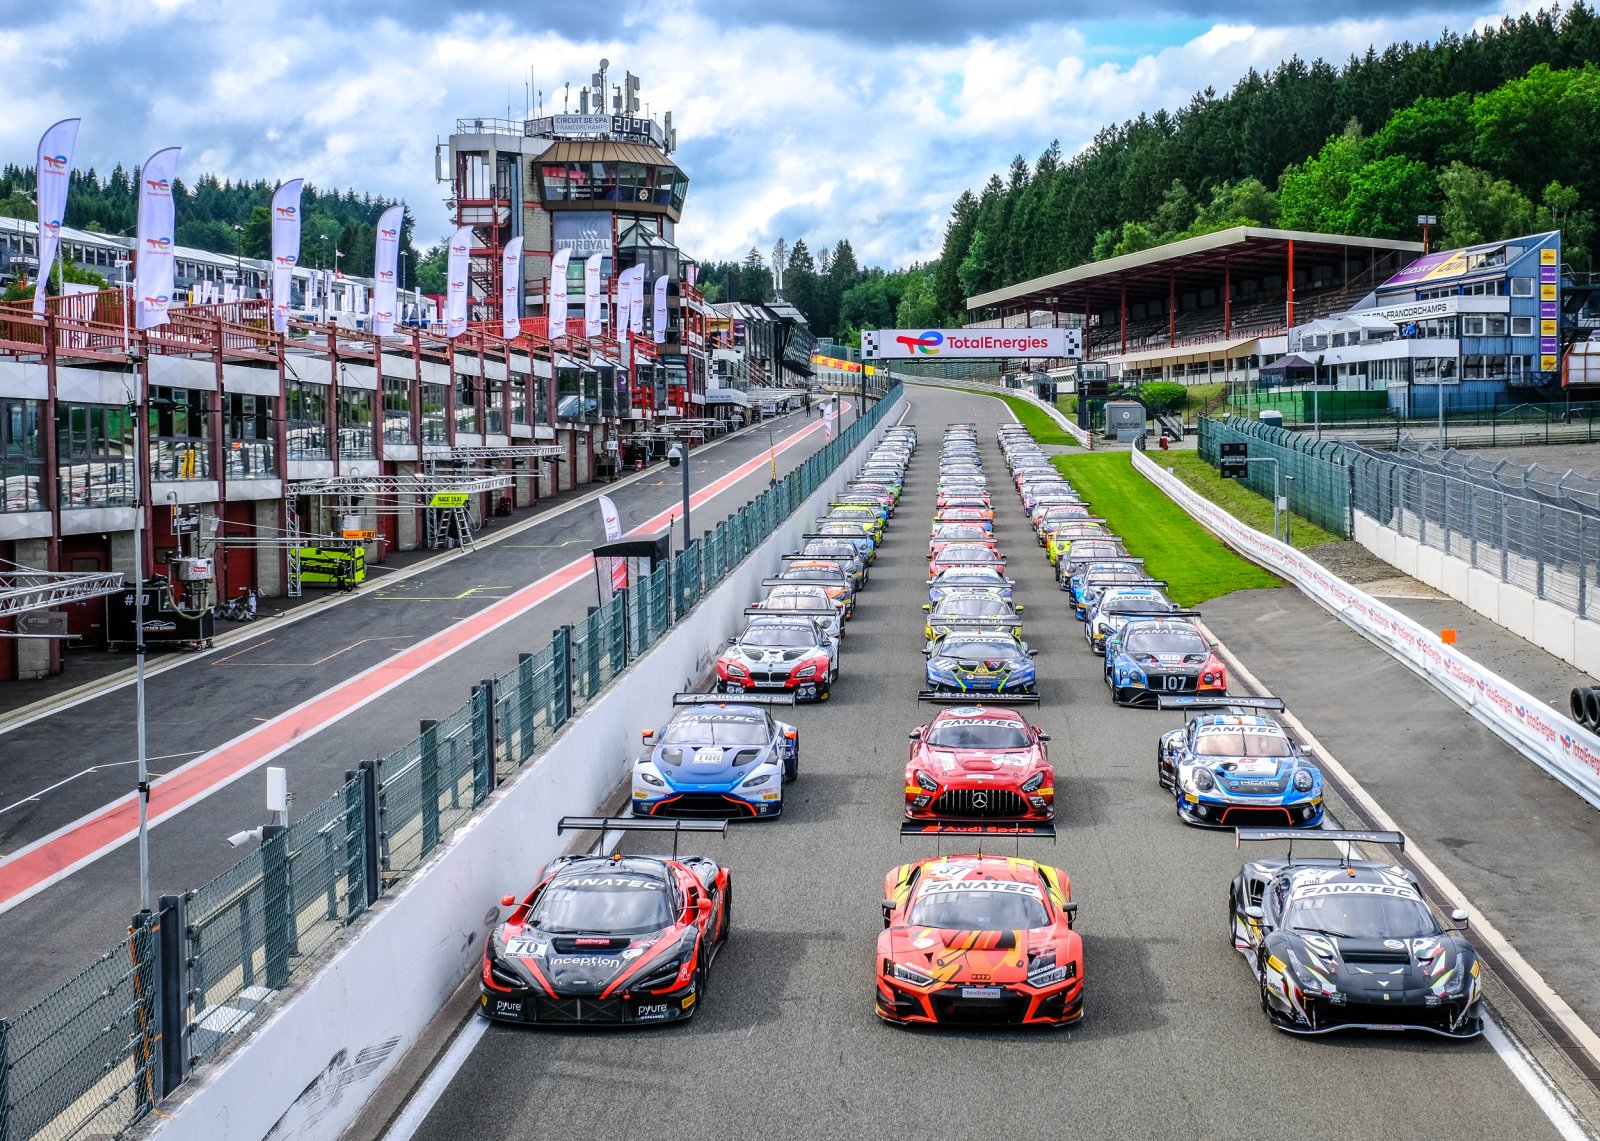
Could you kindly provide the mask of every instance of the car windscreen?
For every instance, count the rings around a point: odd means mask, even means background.
[[[1368,939],[1402,939],[1432,936],[1440,933],[1437,922],[1420,898],[1408,889],[1372,883],[1335,883],[1308,886],[1291,895],[1284,926],[1339,938]]]
[[[952,544],[945,548],[939,557],[941,562],[948,563],[993,564],[998,562],[998,556],[988,547],[963,544]]]
[[[1288,740],[1283,734],[1245,726],[1224,726],[1205,729],[1198,734],[1194,746],[1195,754],[1201,756],[1226,757],[1287,757],[1292,755],[1292,749]]]
[[[1029,747],[1029,736],[1021,723],[1010,721],[966,719],[953,719],[934,723],[925,737],[926,743],[932,746],[955,749],[1016,750]]]
[[[550,884],[539,899],[530,918],[533,926],[547,934],[603,933],[617,935],[640,935],[662,930],[673,922],[671,902],[664,883],[623,873],[594,872],[576,875]]]
[[[1170,610],[1170,603],[1160,597],[1142,595],[1140,596],[1120,596],[1105,601],[1102,606],[1103,613],[1111,614],[1134,614]]]
[[[993,660],[1016,661],[1024,657],[1021,650],[1014,642],[998,639],[957,639],[947,638],[940,642],[936,654],[970,660]]]
[[[956,568],[942,573],[937,577],[937,584],[944,586],[956,586],[970,584],[979,584],[987,586],[1004,585],[997,571],[991,568]]]
[[[814,646],[816,642],[813,631],[802,625],[770,625],[762,624],[748,629],[740,639],[740,646],[762,648],[789,648]]]
[[[1012,616],[1014,612],[1010,606],[1002,600],[991,597],[982,598],[958,598],[941,600],[934,610],[934,617],[976,617],[996,615]]]
[[[835,568],[819,567],[800,567],[787,570],[779,575],[780,579],[804,582],[826,583],[832,585],[841,585],[847,581],[847,576],[841,571]]]
[[[911,925],[947,930],[975,930],[984,931],[1034,929],[1048,926],[1049,918],[1036,889],[1025,890],[1029,885],[992,881],[977,881],[971,884],[935,883],[924,886],[907,919]]]
[[[857,554],[854,544],[838,541],[814,541],[807,544],[801,553],[807,556],[853,559]]]
[[[1124,649],[1131,656],[1148,655],[1209,655],[1209,647],[1206,639],[1196,632],[1183,630],[1160,631],[1156,630],[1134,631],[1124,639]]]
[[[987,539],[987,532],[984,528],[968,523],[953,523],[940,525],[932,538],[936,540],[964,540]]]
[[[751,716],[710,716],[704,713],[678,717],[666,727],[658,743],[665,744],[732,747],[737,746],[766,745],[770,742],[771,732],[764,719]]]

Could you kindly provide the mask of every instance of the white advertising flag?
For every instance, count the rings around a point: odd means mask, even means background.
[[[597,498],[601,512],[606,542],[614,542],[622,538],[622,530],[619,513],[613,501],[607,496],[603,495]],[[627,584],[627,565],[625,559],[611,559],[611,584],[613,591],[625,588]]]
[[[169,148],[157,152],[148,159],[141,169],[138,195],[135,287],[137,328],[146,329],[166,324],[173,294],[175,259],[174,255],[175,223],[172,184],[176,176],[179,148]]]
[[[552,338],[564,336],[568,310],[568,275],[571,249],[562,249],[555,252],[552,258],[548,310],[548,335]]]
[[[57,122],[44,133],[38,146],[36,164],[36,195],[38,230],[38,271],[32,310],[37,314],[44,313],[47,283],[59,244],[61,228],[67,202],[76,137],[81,120],[75,118]]]
[[[662,275],[656,279],[653,294],[653,337],[656,344],[666,343],[668,321],[667,308],[668,285],[669,279],[668,275]]]
[[[627,326],[628,316],[627,310],[631,300],[631,295],[627,284],[628,270],[615,276],[611,308],[611,315],[614,326],[613,333],[619,341]]]
[[[520,313],[521,305],[521,277],[524,243],[524,238],[520,236],[511,239],[503,250],[501,297],[502,319],[502,336],[509,341],[521,336],[522,328]]]
[[[376,230],[374,288],[372,330],[376,335],[387,336],[393,334],[398,300],[397,293],[397,280],[400,238],[405,206],[395,205],[385,210],[380,216]]]
[[[271,210],[272,295],[273,329],[281,333],[286,331],[291,298],[292,272],[298,261],[301,232],[300,206],[302,179],[294,179],[282,184],[273,196]]]
[[[645,268],[642,264],[630,269],[630,301],[628,331],[636,335],[642,334],[644,322],[644,290]]]
[[[449,338],[456,338],[466,331],[468,320],[468,284],[469,262],[473,233],[471,226],[462,226],[456,230],[449,243],[447,265],[446,333]]]
[[[593,339],[601,336],[604,330],[602,311],[602,297],[600,280],[603,255],[598,252],[589,256],[585,261],[584,272],[585,300],[585,337]]]
[[[831,402],[823,406],[822,412],[825,440],[831,441],[833,437],[834,411]]]

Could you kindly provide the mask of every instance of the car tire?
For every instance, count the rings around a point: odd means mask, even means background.
[[[1162,763],[1160,746],[1158,744],[1156,756],[1158,786],[1163,789],[1172,789],[1174,783],[1167,776]]]
[[[816,701],[823,704],[829,700],[831,692],[831,687],[828,683],[817,686]]]
[[[731,934],[731,923],[733,899],[733,882],[730,876],[724,892],[724,902],[722,919],[716,941],[721,945],[725,945]]]
[[[781,783],[791,783],[798,777],[799,749],[800,741],[797,729],[794,745],[794,756],[792,760],[786,760],[783,769],[783,775]]]

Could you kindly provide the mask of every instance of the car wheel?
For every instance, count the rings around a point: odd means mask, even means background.
[[[785,759],[783,771],[783,783],[789,783],[795,780],[798,774],[799,746],[800,742],[797,730],[793,751],[793,756]]]
[[[1162,762],[1162,753],[1158,744],[1156,758],[1158,785],[1164,789],[1172,789],[1172,782],[1169,778]]]
[[[1112,689],[1112,699],[1115,705],[1124,705],[1128,704],[1128,699],[1126,696],[1127,690],[1113,686]]]
[[[829,700],[831,690],[829,684],[818,685],[816,699],[820,703],[825,702]]]
[[[733,889],[731,876],[723,893],[723,913],[717,937],[718,944],[725,944],[731,933],[731,922],[733,898]]]

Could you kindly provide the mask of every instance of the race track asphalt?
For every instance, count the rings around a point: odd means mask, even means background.
[[[780,821],[736,827],[701,848],[732,868],[737,886],[733,939],[717,961],[697,1018],[685,1026],[590,1033],[490,1026],[421,1127],[420,1139],[584,1137],[783,1138],[994,1135],[1083,1138],[1264,1138],[1555,1137],[1555,1129],[1488,1045],[1366,1033],[1303,1041],[1267,1027],[1251,975],[1226,935],[1226,891],[1240,860],[1231,836],[1182,826],[1154,778],[1155,741],[1172,716],[1111,707],[1099,671],[1007,484],[993,429],[1010,415],[993,399],[914,389],[912,417],[922,436],[905,494],[845,642],[842,677],[829,704],[799,708],[802,765]],[[1055,863],[1070,872],[1085,946],[1086,1019],[1063,1031],[904,1030],[880,1024],[873,1012],[872,962],[885,871],[935,852],[935,841],[898,837],[906,733],[932,715],[914,699],[920,686],[926,540],[941,427],[956,420],[976,421],[997,507],[997,530],[1038,659],[1042,704],[1032,716],[1054,737],[1059,840],[1022,842],[1023,854]],[[528,888],[518,870],[507,869],[507,892]]]

